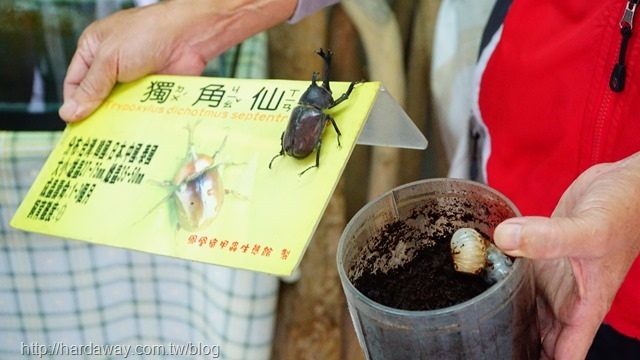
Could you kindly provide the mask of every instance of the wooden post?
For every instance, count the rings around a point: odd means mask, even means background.
[[[345,211],[344,181],[340,180],[312,240],[300,265],[300,278],[294,283],[281,285],[272,358],[280,360],[320,359],[327,360],[340,360],[345,359],[343,352],[343,330],[347,328],[345,324],[346,300],[343,294],[337,271],[336,258],[337,244],[346,224]],[[271,77],[277,78],[306,80],[310,78],[312,71],[322,71],[322,60],[313,52],[321,47],[326,47],[327,21],[326,12],[320,12],[294,25],[284,24],[270,30],[270,53]]]
[[[359,35],[362,40],[367,58],[370,80],[380,81],[383,85],[402,107],[404,103],[405,90],[404,53],[399,27],[394,14],[384,1],[357,0],[342,1],[342,5],[358,30]],[[388,147],[376,147],[372,149],[371,166],[369,181],[369,200],[398,185],[399,155],[399,149]]]
[[[432,104],[431,81],[431,64],[435,22],[441,1],[437,0],[421,0],[414,3],[409,41],[407,48],[407,73],[411,75],[407,77],[407,93],[405,110],[409,116],[428,139],[429,143],[427,151],[419,151],[402,149],[401,154],[401,171],[399,175],[401,183],[406,183],[423,178],[446,176],[446,159],[437,123],[434,119],[434,110]]]
[[[295,283],[281,285],[272,360],[320,359],[327,360],[363,360],[364,356],[356,337],[337,272],[336,258],[337,244],[348,219],[372,197],[397,185],[419,177],[423,153],[419,151],[357,146],[343,177],[339,183],[300,265],[300,279]],[[349,3],[358,2],[365,5],[370,0],[348,0],[328,11],[322,11],[294,25],[284,24],[269,30],[271,78],[309,80],[313,71],[322,71],[322,60],[313,52],[321,47],[333,49],[335,55],[331,80],[350,81],[361,78],[380,81],[404,108],[421,130],[426,131],[430,110],[428,104],[430,100],[429,78],[431,49],[434,21],[440,1],[423,0],[410,6],[405,2],[396,3],[401,21],[400,28],[393,24],[395,16],[390,26],[399,46],[391,56],[369,56],[374,51],[382,51],[375,45],[385,36],[390,36],[388,31],[377,37],[362,39],[363,35],[372,34],[365,29],[356,29],[352,18],[363,15],[357,11],[349,13]],[[406,78],[404,55],[408,56],[407,66],[411,75]],[[365,54],[359,52],[361,44],[365,44]],[[368,66],[365,70],[361,57]],[[405,91],[412,95],[405,98]]]

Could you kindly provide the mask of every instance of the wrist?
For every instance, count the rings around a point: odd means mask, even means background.
[[[173,18],[177,18],[183,23],[184,29],[178,32],[182,38],[176,40],[193,48],[206,60],[213,58],[248,38],[256,34],[287,20],[292,16],[298,0],[173,0],[166,3],[173,8],[169,12]]]

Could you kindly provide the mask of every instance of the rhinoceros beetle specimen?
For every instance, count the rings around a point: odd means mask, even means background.
[[[223,186],[220,168],[228,164],[215,161],[226,143],[227,137],[225,137],[220,146],[212,156],[196,152],[195,147],[191,141],[186,161],[172,179],[174,204],[180,227],[190,231],[195,231],[211,223],[217,216],[223,203],[226,190]]]
[[[228,135],[225,135],[217,150],[211,156],[197,151],[193,139],[194,127],[188,126],[189,136],[189,143],[185,159],[171,181],[165,181],[159,184],[168,188],[170,192],[157,204],[149,211],[147,215],[171,197],[178,223],[176,227],[191,231],[197,231],[211,224],[219,214],[226,195],[232,194],[241,199],[247,198],[235,190],[227,189],[223,185],[221,168],[246,164],[227,161],[219,161],[218,157],[221,153],[226,144]]]
[[[325,63],[324,75],[322,86],[318,86],[316,82],[319,74],[314,72],[312,75],[311,84],[307,90],[303,93],[297,105],[293,110],[286,128],[281,137],[281,148],[280,153],[273,157],[269,165],[270,170],[274,160],[278,157],[286,154],[295,158],[302,159],[308,157],[315,149],[316,153],[315,164],[302,171],[299,176],[312,168],[319,167],[319,159],[322,142],[321,137],[328,121],[332,124],[338,136],[338,146],[340,147],[340,138],[341,134],[332,116],[323,111],[333,108],[347,99],[358,82],[352,82],[346,92],[337,99],[333,99],[329,81],[332,53],[329,49],[326,53],[321,49],[315,52],[322,57]]]

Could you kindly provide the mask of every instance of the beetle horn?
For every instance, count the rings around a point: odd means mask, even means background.
[[[331,63],[331,59],[333,54],[331,50],[328,49],[326,53],[324,52],[322,48],[315,52],[322,57],[325,63],[324,75],[323,80],[323,85],[322,85],[325,89],[331,93],[331,91],[329,83],[330,73]]]
[[[320,73],[313,72],[311,81],[313,86],[314,85],[315,85],[317,81],[317,77],[319,74]]]

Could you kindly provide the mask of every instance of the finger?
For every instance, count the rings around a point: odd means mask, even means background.
[[[598,329],[599,323],[594,326],[585,323],[578,326],[564,326],[557,337],[548,337],[543,340],[543,347],[546,353],[549,349],[553,349],[552,356],[549,358],[558,359],[574,359],[576,360],[585,359],[591,345],[593,339]]]
[[[555,217],[551,218],[541,217],[521,217],[507,220],[497,226],[494,233],[494,240],[497,246],[509,255],[537,259],[555,259],[563,257],[586,256],[594,253],[594,249],[589,245],[595,243],[593,234],[589,234],[589,227],[579,218]]]
[[[81,48],[79,48],[73,56],[68,68],[63,84],[63,103],[59,111],[60,117],[67,122],[74,121],[74,116],[77,109],[77,105],[73,99],[73,96],[80,83],[85,77],[89,69],[92,58],[84,58],[87,56],[81,54]]]
[[[116,82],[117,76],[117,63],[108,58],[104,59],[99,57],[93,58],[85,52],[78,51],[74,56],[68,70],[64,83],[64,100],[63,104],[59,110],[59,114],[62,119],[68,122],[74,122],[85,118],[91,114],[100,105],[110,92]]]

